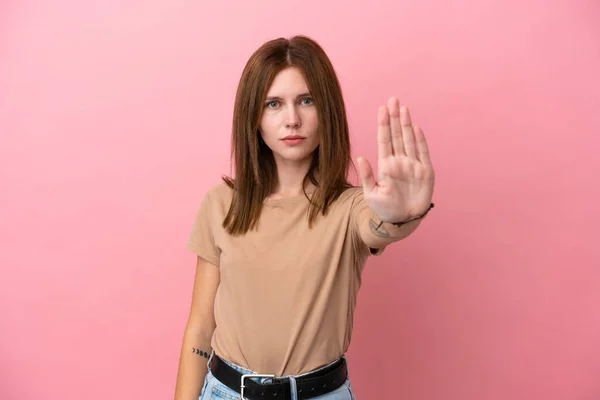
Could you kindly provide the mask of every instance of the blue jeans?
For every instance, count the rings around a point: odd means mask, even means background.
[[[209,368],[199,400],[219,399],[232,400],[240,400],[240,395],[226,386],[213,376]],[[355,400],[355,396],[351,386],[351,382],[349,378],[339,388],[327,394],[313,398],[315,400]],[[228,364],[240,372],[246,374],[255,373],[255,372],[223,360]],[[271,378],[253,378],[262,383],[268,383]],[[291,392],[292,400],[297,400],[297,393]],[[211,356],[211,359],[214,355],[214,351]],[[293,378],[297,378],[299,376],[293,376]],[[293,388],[295,385],[291,384]]]

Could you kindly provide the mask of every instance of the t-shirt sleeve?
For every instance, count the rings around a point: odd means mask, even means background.
[[[188,239],[187,249],[213,264],[219,267],[220,259],[220,250],[216,244],[214,236],[215,204],[213,198],[214,193],[209,191],[205,196],[202,201],[193,224],[191,232]]]

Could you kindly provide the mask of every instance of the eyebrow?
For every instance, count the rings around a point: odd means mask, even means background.
[[[275,100],[283,100],[281,97],[277,96],[267,96],[266,101]],[[300,95],[296,96],[296,99],[298,99],[302,97],[309,97],[313,96],[308,92],[304,92],[306,93],[298,94]]]

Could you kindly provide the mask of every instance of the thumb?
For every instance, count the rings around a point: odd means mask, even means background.
[[[366,194],[372,192],[375,188],[376,184],[372,168],[370,164],[366,159],[362,157],[358,157],[357,160],[360,178],[361,178],[363,190]]]

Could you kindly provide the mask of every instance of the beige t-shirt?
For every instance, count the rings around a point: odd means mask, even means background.
[[[361,282],[361,274],[367,258],[370,254],[381,253],[383,248],[373,252],[360,239],[357,221],[358,212],[368,206],[363,198],[362,188],[349,188],[336,200],[325,217],[320,215],[310,231],[308,227],[307,211],[310,201],[303,195],[294,198],[266,199],[257,229],[235,238],[226,233],[222,225],[231,201],[232,190],[223,182],[210,189],[204,197],[189,237],[188,249],[220,268],[220,284],[216,294],[214,310],[216,326],[211,345],[218,356],[259,373],[270,373],[279,376],[306,372],[334,361],[347,351],[351,338],[357,295]]]

